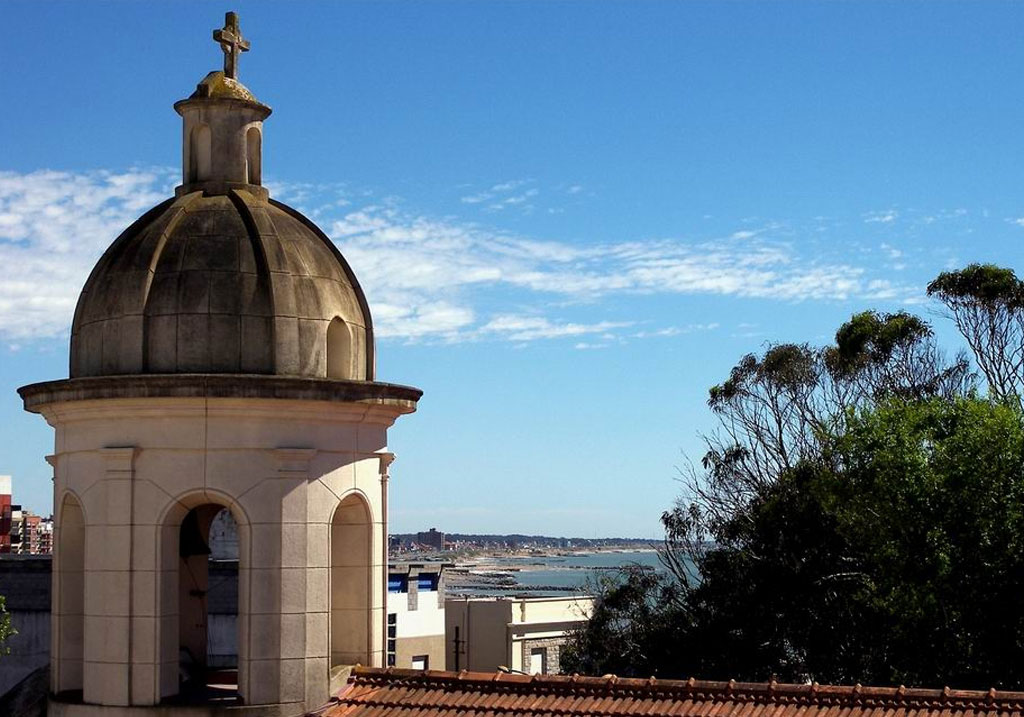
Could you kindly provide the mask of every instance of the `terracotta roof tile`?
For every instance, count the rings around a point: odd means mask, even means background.
[[[666,680],[606,677],[534,676],[517,674],[402,670],[356,667],[345,689],[315,714],[325,717],[628,717],[644,715],[650,717],[1024,717],[1024,692],[937,690],[808,685]]]

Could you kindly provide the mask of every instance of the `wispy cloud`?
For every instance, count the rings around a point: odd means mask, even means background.
[[[32,338],[60,335],[67,332],[79,290],[100,254],[125,227],[141,213],[169,195],[174,183],[174,173],[165,169],[75,173],[51,171],[24,173],[0,171],[0,265],[4,270],[0,282],[0,334],[9,339]]]
[[[530,183],[530,180],[513,180],[496,184],[487,189],[461,197],[462,202],[468,204],[477,204],[490,202],[496,198],[519,190],[526,185]]]
[[[534,201],[541,191],[533,185],[533,180],[512,180],[493,185],[485,190],[466,195],[459,198],[463,204],[482,204],[487,211],[501,211],[514,208],[529,213],[535,209]]]
[[[603,321],[592,324],[585,324],[569,322],[553,322],[545,317],[513,315],[498,315],[479,328],[480,335],[497,334],[514,341],[530,341],[544,338],[572,337],[588,334],[604,334],[611,330],[630,326],[633,322],[617,322]]]
[[[506,341],[514,343],[562,339],[591,344],[674,336],[717,328],[713,322],[674,327],[652,327],[610,310],[612,297],[709,295],[787,301],[881,298],[900,300],[911,292],[860,265],[804,255],[768,228],[744,229],[717,239],[670,238],[585,244],[527,237],[451,217],[430,217],[402,211],[396,201],[379,200],[340,186],[278,184],[273,187],[317,219],[352,264],[370,300],[379,337],[411,341]],[[139,214],[170,194],[175,173],[163,169],[81,173],[43,171],[32,173],[0,172],[0,257],[6,272],[0,284],[0,336],[7,342],[66,334],[79,290],[102,251]],[[531,190],[524,180],[493,185],[491,192],[508,200]]]
[[[683,326],[673,326],[660,329],[639,331],[630,335],[634,338],[669,337],[688,334],[701,331],[711,331],[719,328],[720,324],[716,322],[712,322],[704,324],[700,323]]]
[[[882,223],[884,224],[891,223],[899,217],[899,212],[893,208],[889,210],[870,212],[864,215],[864,221],[867,223]]]

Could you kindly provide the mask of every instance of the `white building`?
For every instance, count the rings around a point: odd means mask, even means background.
[[[397,564],[389,566],[387,606],[387,622],[386,665],[404,668],[445,670],[445,610],[443,569],[450,564],[444,563],[418,563],[414,564]]]
[[[448,599],[445,603],[447,669],[492,672],[501,667],[528,673],[558,673],[560,648],[569,632],[588,619],[593,607],[593,598],[577,596],[548,598],[470,598]]]

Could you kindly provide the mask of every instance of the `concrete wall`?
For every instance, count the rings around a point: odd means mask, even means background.
[[[403,668],[411,668],[418,667],[413,658],[426,657],[426,665],[425,669],[440,670],[446,669],[445,664],[445,637],[443,632],[416,637],[398,638],[396,648],[396,667]]]
[[[24,611],[11,611],[12,625],[18,630],[18,634],[11,638],[6,645],[10,648],[10,655],[0,656],[0,696],[37,669],[44,666],[49,662],[50,648],[50,612]]]
[[[0,657],[0,696],[34,670],[47,664],[49,658],[51,633],[50,628],[51,556],[21,556],[5,555],[0,561],[0,594],[5,597],[8,611],[11,615],[13,627],[20,633],[10,638],[7,644],[11,651],[10,655]]]
[[[496,671],[500,665],[521,672],[536,672],[539,667],[530,659],[533,650],[542,650],[546,671],[553,674],[559,671],[559,649],[569,631],[590,617],[593,600],[587,597],[561,598],[463,598],[446,600],[446,652],[448,669],[467,669],[477,671]],[[458,626],[459,653],[456,657],[456,628]]]
[[[445,621],[446,657],[447,669],[492,672],[500,666],[510,666],[508,625],[511,621],[511,602],[507,600],[491,599],[448,599],[445,606]]]

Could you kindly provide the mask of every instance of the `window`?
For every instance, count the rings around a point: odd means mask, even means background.
[[[419,574],[417,578],[417,586],[419,591],[436,591],[438,586],[438,574],[434,573],[427,573],[425,574]]]
[[[429,656],[427,655],[412,656],[411,665],[412,669],[419,670],[426,670],[429,666]]]
[[[386,653],[386,666],[396,666],[396,648],[397,626],[397,613],[389,613],[387,616],[387,630]]]
[[[408,592],[408,578],[404,575],[389,575],[388,580],[388,593],[401,593]]]
[[[353,349],[352,338],[349,327],[341,318],[334,318],[328,326],[326,341],[327,378],[334,379],[355,379],[353,368]]]
[[[529,672],[532,674],[542,674],[547,672],[547,649],[542,647],[537,648],[532,648],[530,652],[530,657]]]
[[[250,127],[246,133],[247,180],[249,184],[261,185],[261,134],[259,129],[255,127]]]
[[[211,172],[212,150],[211,129],[205,124],[199,124],[192,128],[189,146],[189,182],[197,182],[209,180]]]

